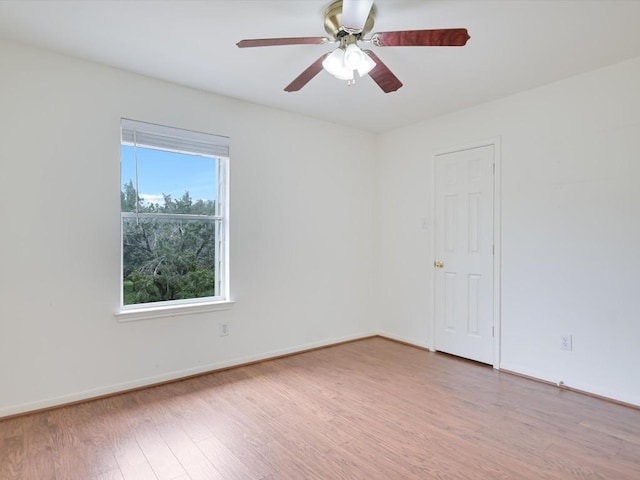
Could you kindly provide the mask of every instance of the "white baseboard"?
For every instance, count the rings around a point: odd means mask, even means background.
[[[640,408],[640,398],[636,397],[629,397],[619,392],[607,390],[600,387],[575,380],[571,378],[563,378],[555,377],[549,374],[526,368],[519,365],[514,365],[507,362],[502,362],[499,369],[505,372],[523,376],[531,379],[553,384],[559,387],[622,404],[635,408]]]
[[[416,341],[414,338],[410,338],[388,333],[389,332],[379,331],[377,335],[393,340],[415,346],[429,350],[433,351],[431,346],[425,342]]]
[[[170,372],[164,374],[96,388],[70,394],[12,406],[0,408],[0,418],[27,413],[84,401],[137,389],[201,374],[209,373],[224,369],[262,361],[346,342],[358,340],[374,336],[378,336],[434,351],[426,342],[419,342],[414,339],[379,331],[346,336],[265,352],[260,354],[241,357],[226,361],[213,363],[193,368]],[[556,379],[540,372],[530,370],[517,365],[512,365],[503,362],[499,367],[505,371],[539,380],[556,384],[561,380],[570,389],[624,403],[633,406],[640,406],[640,401],[635,398],[622,398],[614,393],[595,388],[588,385],[574,384],[564,379]]]

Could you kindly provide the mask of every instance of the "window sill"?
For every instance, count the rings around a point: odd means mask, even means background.
[[[114,314],[118,322],[126,322],[171,317],[175,317],[192,314],[231,309],[235,302],[229,300],[221,301],[197,303],[139,308],[120,310]]]

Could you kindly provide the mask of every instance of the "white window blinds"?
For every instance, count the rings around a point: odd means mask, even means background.
[[[122,144],[127,144],[193,155],[200,155],[219,158],[220,157],[229,158],[229,138],[222,136],[158,125],[127,119],[121,119]]]

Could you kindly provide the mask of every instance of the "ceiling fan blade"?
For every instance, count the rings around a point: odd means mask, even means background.
[[[371,40],[374,45],[382,47],[387,46],[464,46],[470,37],[466,28],[460,28],[458,29],[413,30],[407,31],[402,31],[382,32],[373,34]]]
[[[297,77],[287,86],[284,90],[288,92],[293,92],[298,91],[302,88],[323,69],[322,61],[331,53],[328,53],[323,55],[314,62]]]
[[[295,37],[293,38],[279,38],[257,39],[247,39],[239,41],[236,45],[240,48],[255,47],[270,46],[291,45],[314,44],[322,44],[327,43],[331,40],[325,37]]]
[[[398,79],[380,59],[376,54],[369,50],[364,51],[376,62],[376,66],[369,72],[369,75],[380,88],[386,93],[394,92],[403,86],[402,82]]]
[[[342,13],[342,23],[345,28],[352,30],[361,31],[365,25],[373,4],[373,0],[343,0]]]

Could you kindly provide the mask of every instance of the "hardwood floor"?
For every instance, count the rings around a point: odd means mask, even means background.
[[[237,479],[247,480],[304,479],[587,479],[640,480],[640,411],[504,373],[443,354],[435,354],[379,338],[373,338],[72,406],[0,421],[0,479],[56,480]]]

